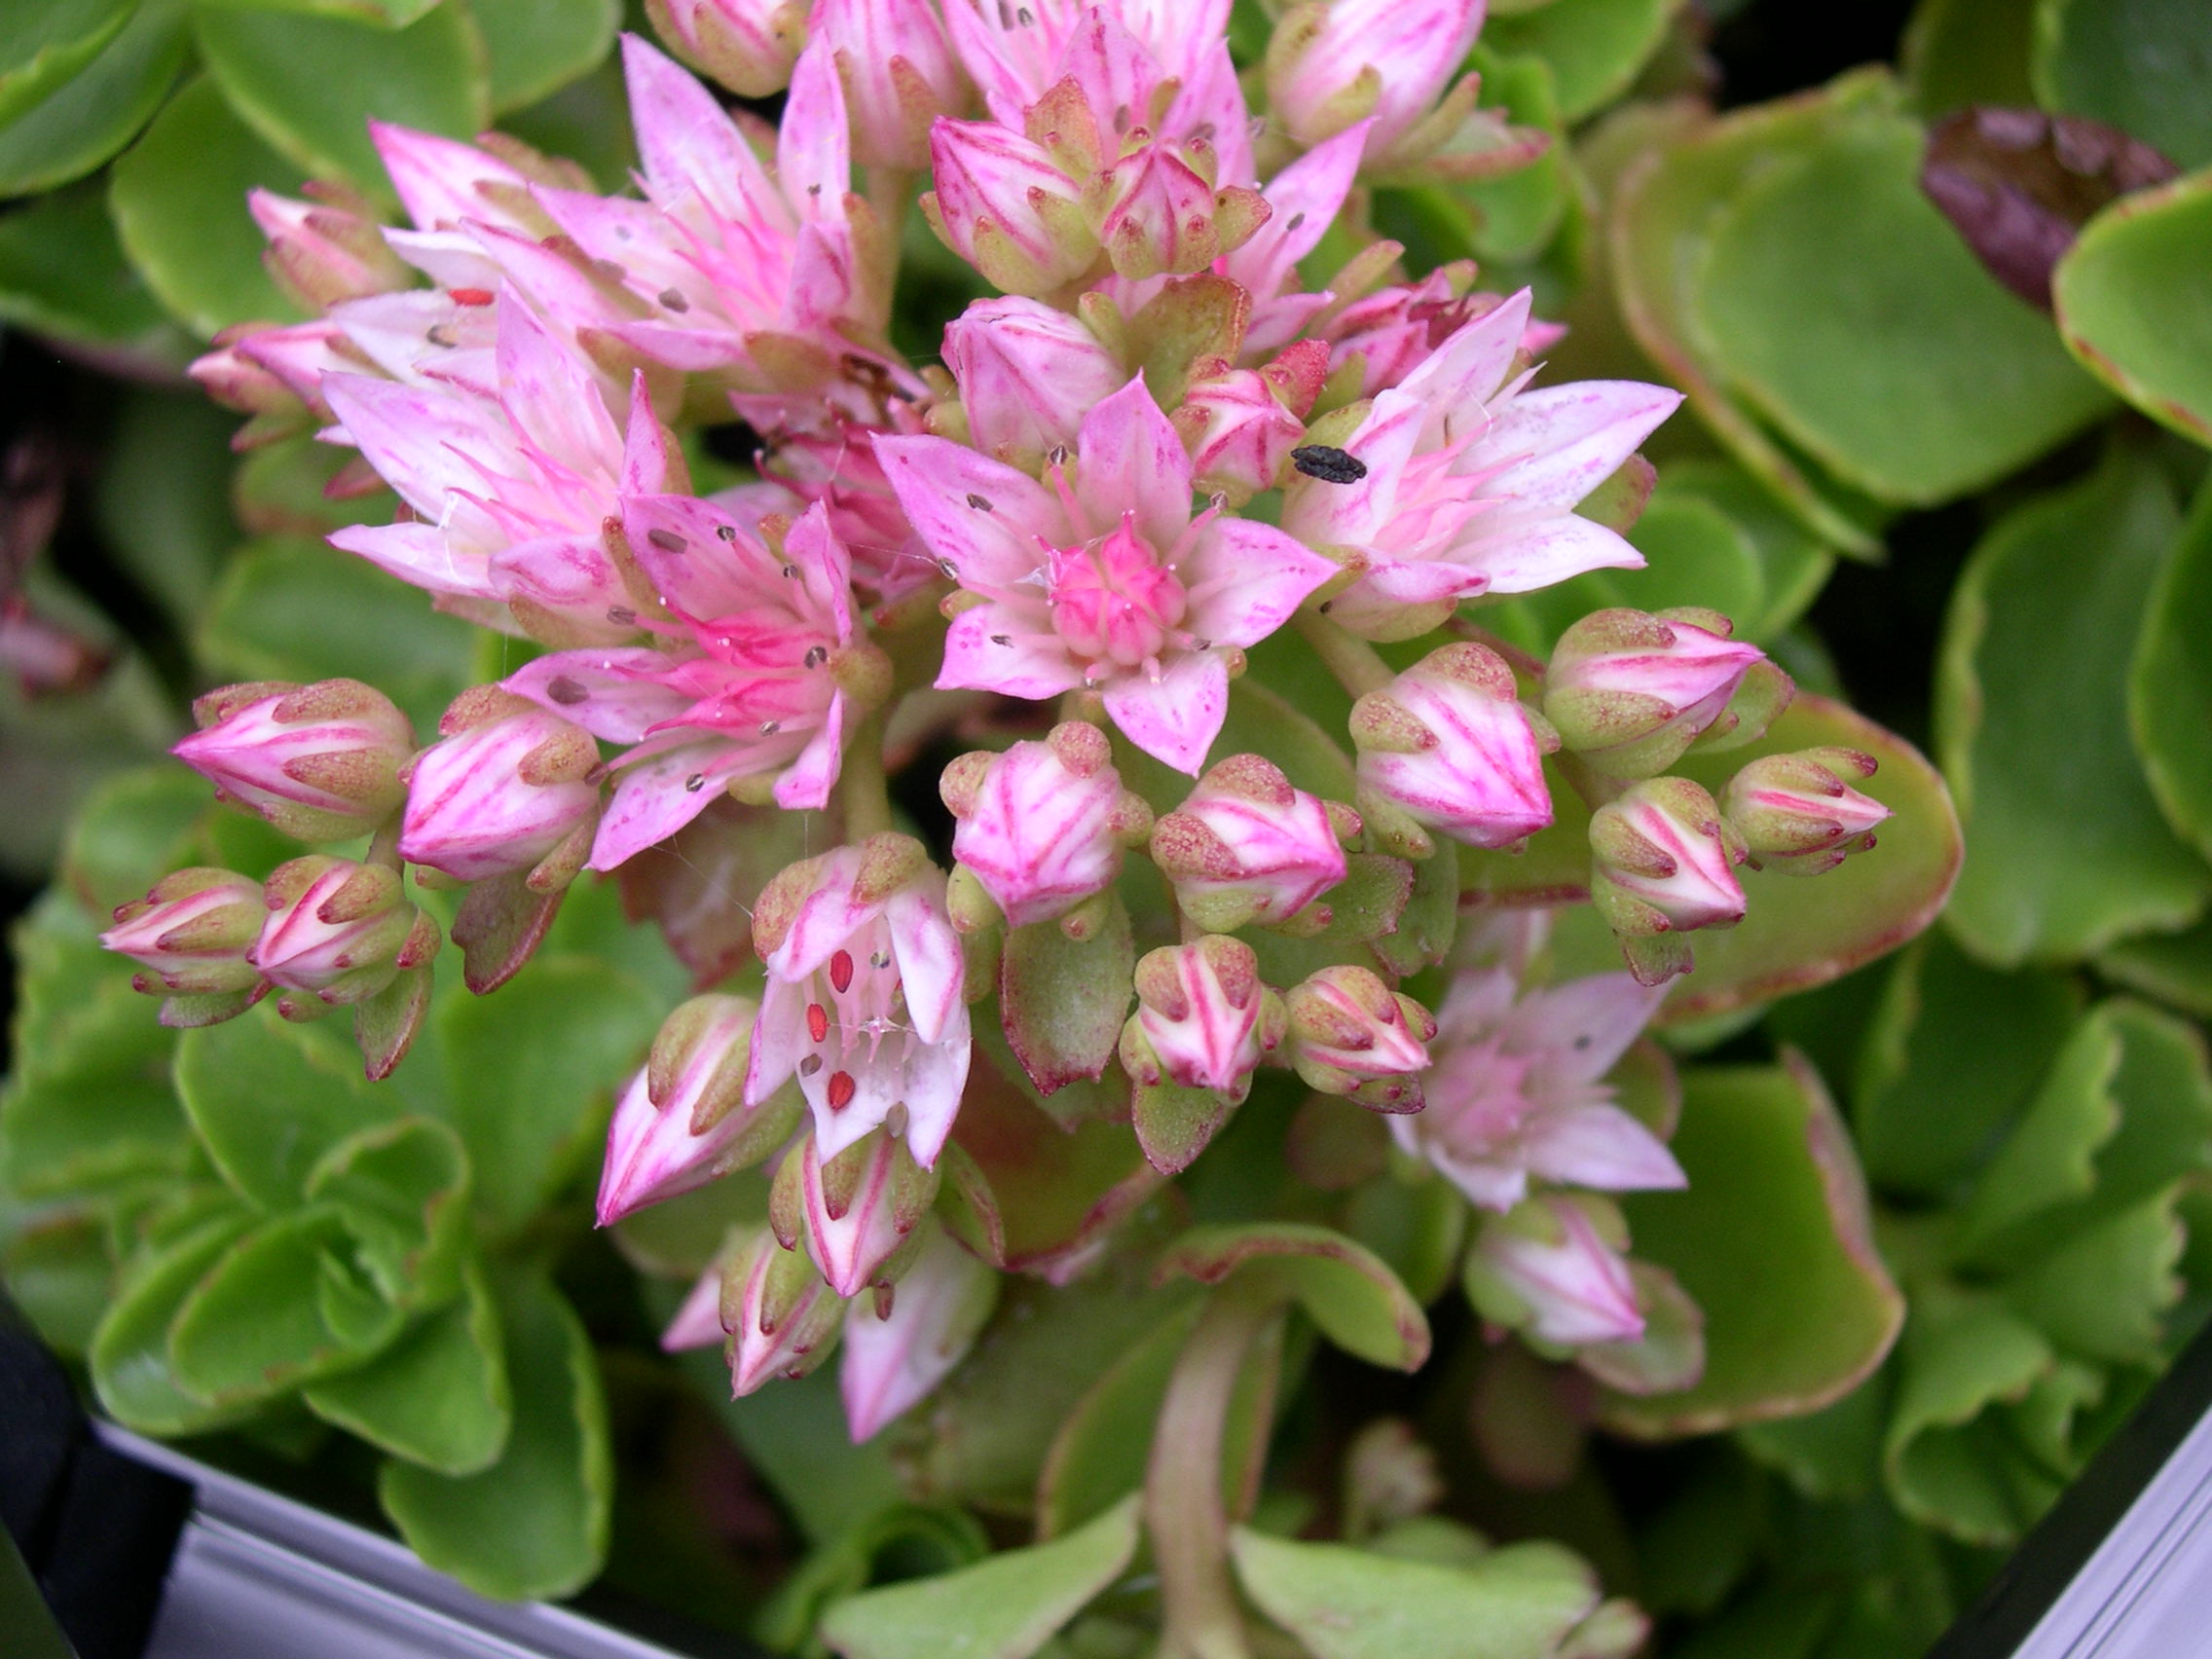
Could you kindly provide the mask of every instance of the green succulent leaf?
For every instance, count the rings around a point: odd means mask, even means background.
[[[122,348],[166,367],[179,367],[189,354],[190,342],[175,328],[126,258],[98,187],[90,185],[43,198],[0,219],[0,322],[78,345]]]
[[[489,53],[490,101],[495,115],[538,102],[594,70],[609,54],[622,13],[618,0],[465,0]]]
[[[0,198],[49,190],[89,174],[123,148],[149,120],[184,66],[188,51],[181,0],[148,0],[89,65],[11,120],[0,116]]]
[[[176,621],[189,624],[205,603],[223,564],[238,542],[238,525],[227,481],[236,461],[229,444],[239,419],[202,396],[196,387],[185,393],[150,388],[132,390],[119,410],[93,503],[95,519],[113,556]]]
[[[461,1256],[466,1242],[469,1163],[459,1135],[443,1122],[412,1116],[363,1128],[330,1149],[308,1175],[304,1194],[310,1201],[337,1205],[357,1251],[360,1268],[384,1298],[407,1312],[450,1300],[458,1290]]]
[[[2030,82],[2030,59],[2036,0],[1923,0],[1914,11],[1901,45],[1901,67],[1915,93],[1914,104],[1930,120],[1972,104],[2018,108],[2037,102]]]
[[[663,1012],[648,992],[625,974],[583,956],[540,957],[493,998],[450,1002],[434,1015],[443,1037],[455,1123],[469,1150],[478,1212],[494,1235],[517,1229],[594,1154],[606,1103],[628,1070],[643,1058]]]
[[[1285,1222],[1205,1226],[1187,1232],[1161,1257],[1159,1277],[1186,1276],[1213,1286],[1236,1274],[1238,1282],[1297,1302],[1333,1344],[1372,1364],[1413,1372],[1426,1360],[1431,1338],[1423,1310],[1389,1267],[1377,1254],[1350,1238],[1322,1227]]]
[[[2174,1272],[2185,1245],[2185,1232],[2174,1208],[2177,1191],[2170,1190],[2092,1223],[2009,1281],[2003,1290],[2009,1307],[2033,1322],[2064,1349],[2095,1360],[2156,1364],[2165,1337],[2164,1316],[2182,1296],[2183,1284]]]
[[[2124,198],[2094,217],[2055,268],[2052,293],[2065,343],[2088,369],[2137,408],[2201,443],[2212,443],[2212,306],[2196,277],[2212,255],[2212,176],[2198,173]]]
[[[1601,1408],[1602,1419],[1618,1430],[1650,1438],[1699,1432],[1819,1410],[1859,1385],[1886,1356],[1903,1319],[1904,1302],[1872,1243],[1864,1186],[1850,1140],[1816,1073],[1791,1053],[1778,1066],[1692,1067],[1684,1070],[1682,1120],[1670,1146],[1689,1179],[1686,1191],[1629,1195],[1623,1202],[1638,1257],[1668,1269],[1705,1314],[1706,1368],[1701,1382],[1680,1392],[1641,1396],[1608,1393]]]
[[[1470,60],[1482,76],[1482,102],[1502,111],[1513,124],[1550,133],[1553,144],[1530,164],[1495,178],[1466,183],[1456,192],[1474,211],[1471,252],[1494,262],[1532,259],[1554,239],[1575,200],[1565,153],[1565,121],[1556,67],[1548,57],[1533,54],[1507,54],[1493,35],[1485,34]]]
[[[252,1408],[212,1407],[182,1390],[170,1366],[168,1333],[183,1304],[254,1222],[250,1209],[232,1198],[199,1215],[198,1225],[127,1268],[119,1292],[95,1330],[89,1355],[91,1378],[101,1408],[123,1425],[147,1434],[177,1435],[201,1432],[235,1419]]]
[[[822,1623],[822,1639],[844,1659],[1028,1659],[1065,1623],[1124,1572],[1134,1555],[1138,1534],[1137,1501],[1132,1496],[1066,1536],[1023,1549],[1005,1551],[958,1571],[867,1591],[831,1606]]]
[[[2190,0],[2039,0],[2031,74],[2040,99],[2046,107],[2090,116],[2120,128],[2189,167],[2212,162],[2212,114],[2202,92],[2212,73],[2212,35],[2201,9]]]
[[[95,916],[142,897],[169,870],[194,862],[193,851],[209,810],[205,782],[170,764],[131,770],[107,779],[87,797],[72,819],[62,851],[60,874],[77,898]],[[122,959],[86,957],[87,977],[92,985],[129,977]],[[105,974],[92,970],[93,961],[105,961]]]
[[[990,1540],[971,1514],[957,1506],[891,1502],[863,1514],[826,1546],[811,1553],[784,1581],[754,1626],[761,1639],[780,1650],[821,1651],[819,1627],[826,1608],[861,1593],[885,1566],[903,1579],[960,1571],[990,1556]]]
[[[307,1388],[302,1397],[315,1415],[405,1461],[446,1476],[465,1476],[488,1469],[502,1453],[513,1419],[513,1402],[499,1313],[481,1267],[471,1264],[462,1276],[463,1296],[418,1319],[382,1354],[360,1366]]]
[[[1113,1059],[1130,999],[1129,983],[1136,957],[1126,907],[1115,900],[1102,926],[1088,940],[1071,940],[1054,920],[1010,929],[1004,943],[999,999],[1005,1032],[1032,1081],[1042,1089],[1052,1089],[1072,1081],[1096,1078]]]
[[[571,1594],[596,1575],[607,1552],[611,1498],[612,1459],[607,1412],[596,1359],[580,1320],[561,1294],[538,1272],[510,1268],[493,1280],[512,1398],[512,1425],[497,1460],[477,1473],[451,1476],[412,1462],[389,1460],[380,1472],[377,1491],[386,1513],[424,1563],[496,1599],[554,1598]]]
[[[378,27],[341,18],[206,6],[196,14],[196,36],[202,60],[235,113],[270,145],[311,175],[345,179],[362,189],[385,195],[389,189],[367,128],[371,119],[464,139],[489,125],[492,112],[486,44],[465,5],[445,4],[399,28]]]
[[[2122,455],[2074,489],[2033,500],[2000,523],[1976,548],[1954,594],[1938,665],[1936,745],[1973,848],[1946,919],[1970,951],[1998,967],[2080,956],[2135,932],[2179,928],[2199,914],[2212,891],[2212,868],[2177,838],[2161,814],[2133,753],[2127,721],[2127,680],[2139,623],[2179,526],[2164,479],[2149,462]]]
[[[174,317],[203,337],[240,322],[295,319],[298,311],[279,293],[261,263],[263,237],[246,210],[246,194],[258,186],[296,196],[303,172],[262,142],[229,108],[213,80],[202,76],[168,101],[135,144],[118,159],[110,176],[109,204],[123,248],[147,287]]]
[[[11,12],[10,26],[0,41],[0,125],[13,120],[86,69],[128,23],[133,9],[132,0],[21,0]]]
[[[1563,1640],[1599,1603],[1595,1577],[1584,1564],[1556,1544],[1520,1544],[1493,1551],[1471,1567],[1459,1567],[1386,1556],[1340,1544],[1297,1542],[1238,1528],[1230,1542],[1238,1580],[1261,1611],[1295,1636],[1319,1659],[1537,1659],[1558,1652]]]
[[[390,29],[404,28],[439,6],[444,0],[200,0],[204,8],[344,18]]]
[[[117,1275],[101,1217],[88,1208],[49,1212],[11,1231],[0,1250],[0,1280],[13,1302],[50,1348],[67,1357],[86,1356],[102,1315],[115,1295]]]
[[[2172,828],[2206,860],[2212,860],[2212,746],[2204,741],[2212,720],[2212,488],[2200,488],[2181,535],[2149,599],[2133,659],[2129,689],[2129,718],[2148,783]]]
[[[2098,972],[2120,983],[2205,1018],[2212,1018],[2212,922],[2201,922],[2178,934],[2143,936],[2119,942],[2096,957]]]
[[[1500,55],[1532,55],[1547,63],[1555,75],[1559,117],[1567,123],[1578,122],[1622,94],[1662,42],[1674,14],[1679,9],[1677,0],[1550,0],[1546,5],[1489,18],[1482,35],[1483,45]]]

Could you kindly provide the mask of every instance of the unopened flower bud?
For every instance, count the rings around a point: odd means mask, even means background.
[[[313,854],[277,866],[265,885],[265,922],[247,958],[264,977],[289,993],[278,1000],[278,1012],[289,1018],[313,1018],[331,1007],[357,1003],[383,990],[400,971],[427,963],[441,942],[437,924],[405,899],[400,873],[387,866]]]
[[[1463,643],[1443,646],[1354,706],[1350,730],[1359,752],[1359,778],[1364,791],[1421,825],[1467,844],[1487,848],[1509,847],[1550,824],[1552,815],[1537,734],[1520,704],[1512,672],[1494,652],[1480,645]]]
[[[1344,964],[1320,970],[1285,994],[1288,1053],[1301,1079],[1319,1092],[1347,1096],[1370,1109],[1393,1112],[1419,1112],[1424,1103],[1420,1076],[1431,1064],[1426,1043],[1437,1034],[1437,1021],[1418,1001],[1395,991],[1371,970]]]
[[[1272,37],[1265,69],[1269,112],[1300,145],[1310,146],[1367,118],[1375,121],[1366,144],[1370,157],[1383,153],[1424,116],[1467,55],[1483,17],[1481,0],[1307,0],[1282,20]]]
[[[915,1257],[892,1293],[854,1302],[846,1321],[839,1382],[853,1442],[864,1442],[927,1396],[963,1358],[989,1318],[998,1298],[999,1274],[950,1239],[940,1227],[926,1222]]]
[[[921,198],[922,210],[944,242],[1004,292],[1039,296],[1047,294],[1079,276],[1093,263],[1100,249],[1073,184],[1037,144],[993,123],[940,120],[933,126],[930,142],[934,190]]]
[[[764,1227],[731,1260],[721,1277],[720,1321],[727,1334],[733,1396],[750,1394],[776,1377],[797,1379],[820,1365],[834,1347],[847,1309],[804,1253],[784,1248]]]
[[[648,1064],[628,1082],[612,1115],[597,1202],[597,1222],[603,1228],[636,1211],[682,1195],[764,1158],[788,1136],[796,1115],[796,1104],[773,1098],[757,1107],[744,1106],[743,1095],[756,1005],[751,999],[712,994],[692,998],[670,1014],[656,1038]]]
[[[880,1127],[824,1162],[812,1134],[779,1167],[771,1204],[771,1224],[788,1248],[797,1248],[802,1235],[807,1251],[838,1296],[851,1299],[871,1283],[893,1279],[898,1258],[935,1198],[940,1176],[917,1164],[904,1138]]]
[[[1746,765],[1726,786],[1723,808],[1727,821],[1743,835],[1752,866],[1796,874],[1816,874],[1834,866],[1850,854],[1873,847],[1873,829],[1890,816],[1890,809],[1844,781],[1871,777],[1878,767],[1873,756],[1848,748],[1832,747],[1761,757]]]
[[[1209,1090],[1233,1103],[1242,1101],[1261,1058],[1280,1043],[1285,1023],[1281,997],[1260,980],[1258,959],[1249,945],[1231,938],[1211,934],[1192,943],[1156,949],[1139,961],[1133,977],[1140,1006],[1124,1027],[1120,1050],[1123,1066],[1140,1086],[1169,1083],[1181,1088]]]
[[[1172,144],[1153,141],[1127,152],[1096,177],[1087,196],[1098,243],[1104,247],[1118,275],[1132,279],[1199,272],[1245,241],[1267,217],[1268,205],[1258,192],[1237,185],[1216,192],[1210,179]]]
[[[277,286],[309,313],[316,313],[341,302],[397,290],[411,285],[415,276],[387,245],[366,201],[345,189],[312,180],[306,188],[319,200],[301,201],[257,188],[248,193],[247,207],[268,240],[262,260]]]
[[[807,0],[646,0],[646,14],[655,31],[678,56],[744,97],[768,97],[788,86],[793,65],[807,38]]]
[[[1034,468],[1053,448],[1075,444],[1084,414],[1125,385],[1129,377],[1120,358],[1097,339],[1079,316],[1030,299],[1008,296],[976,301],[944,329],[943,356],[958,387],[972,444],[1000,460]]]
[[[725,1264],[719,1257],[701,1273],[662,1332],[658,1342],[663,1351],[672,1353],[719,1345],[725,1340],[720,1314]]]
[[[1594,813],[1590,832],[1593,851],[1592,895],[1601,914],[1625,945],[1631,968],[1642,983],[1653,984],[1689,967],[1688,946],[1673,937],[1702,928],[1731,926],[1743,917],[1747,903],[1732,867],[1746,857],[1745,842],[1700,785],[1672,775],[1641,783]]]
[[[1018,742],[1001,755],[970,754],[947,767],[940,787],[956,820],[953,853],[1015,927],[1059,917],[1113,883],[1121,868],[1124,847],[1150,829],[1150,812],[1139,797],[1123,788],[1104,733],[1086,721],[1057,725],[1045,741]]]
[[[1258,755],[1232,756],[1213,766],[1177,810],[1160,819],[1150,841],[1151,858],[1174,886],[1180,907],[1203,929],[1221,934],[1253,924],[1287,924],[1346,876],[1343,839],[1358,833],[1358,816],[1294,788],[1277,766]]]
[[[811,25],[811,40],[832,53],[852,116],[855,159],[863,165],[912,169],[928,166],[930,126],[939,117],[958,114],[966,105],[967,85],[934,0],[818,0]]]
[[[1189,387],[1172,420],[1191,456],[1195,486],[1201,491],[1221,490],[1236,503],[1272,487],[1293,450],[1305,441],[1305,423],[1281,402],[1273,387],[1258,370],[1236,369],[1198,382]]]
[[[219,795],[258,815],[296,839],[315,843],[345,840],[371,832],[387,820],[404,797],[396,772],[415,745],[407,718],[383,693],[352,680],[331,680],[305,686],[276,682],[243,683],[208,693],[193,706],[201,729],[177,744],[173,753],[216,786]]]
[[[1626,1260],[1627,1233],[1616,1205],[1595,1196],[1553,1194],[1529,1198],[1505,1215],[1487,1217],[1465,1267],[1465,1288],[1478,1312],[1493,1323],[1522,1332],[1530,1341],[1556,1348],[1570,1348],[1601,1343],[1633,1342],[1642,1335],[1644,1321]]]
[[[597,745],[583,729],[515,695],[486,686],[460,699],[440,723],[446,738],[424,752],[408,767],[400,854],[409,862],[429,866],[460,881],[476,881],[533,867],[594,821],[599,800],[599,786],[585,780],[600,765]]]
[[[260,882],[220,868],[195,867],[171,872],[143,898],[116,908],[113,926],[99,937],[101,945],[139,963],[150,972],[133,977],[135,988],[152,994],[215,995],[247,991],[262,984],[262,976],[247,958],[268,914]]]
[[[1553,651],[1542,707],[1567,747],[1605,776],[1646,778],[1668,770],[1707,729],[1737,724],[1727,708],[1747,674],[1765,659],[1757,647],[1727,638],[1731,624],[1716,612],[1669,612],[1657,616],[1622,608],[1596,611],[1567,628]]]

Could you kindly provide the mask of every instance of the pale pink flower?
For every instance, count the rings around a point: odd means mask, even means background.
[[[1356,704],[1350,730],[1359,749],[1358,773],[1364,792],[1409,815],[1417,824],[1476,847],[1500,847],[1518,842],[1551,823],[1552,811],[1536,734],[1519,702],[1512,673],[1493,651],[1463,642],[1439,648]]]
[[[1428,1043],[1437,1033],[1437,1020],[1416,1000],[1396,992],[1372,970],[1340,964],[1321,969],[1285,994],[1288,1055],[1304,1082],[1320,1092],[1348,1096],[1364,1106],[1392,1113],[1418,1113],[1424,1103],[1421,1076],[1431,1064]]]
[[[1284,1015],[1280,997],[1260,980],[1257,958],[1249,945],[1225,935],[1207,935],[1192,943],[1156,949],[1138,961],[1133,978],[1140,1006],[1124,1026],[1120,1052],[1124,1069],[1141,1087],[1169,1083],[1182,1088],[1211,1090],[1233,1102],[1243,1100],[1258,1063],[1282,1041]]]
[[[1514,970],[1497,968],[1459,973],[1438,1010],[1423,1112],[1391,1118],[1392,1132],[1406,1152],[1424,1158],[1481,1207],[1504,1211],[1523,1201],[1531,1179],[1608,1191],[1678,1188],[1685,1183],[1681,1170],[1659,1137],[1615,1103],[1615,1090],[1602,1081],[1636,1040],[1661,999],[1625,973],[1590,977],[1521,994]]]
[[[724,1264],[719,1260],[702,1272],[660,1335],[659,1345],[664,1351],[673,1353],[722,1344],[726,1335],[721,1324]]]
[[[709,1184],[766,1149],[752,1145],[764,1114],[742,1104],[743,1082],[756,1004],[731,995],[695,998],[671,1016],[655,1046],[653,1062],[637,1073],[624,1088],[610,1120],[596,1207],[598,1225],[604,1228],[630,1214]]]
[[[464,883],[531,868],[595,816],[601,794],[597,781],[585,781],[599,766],[599,750],[583,729],[518,697],[501,697],[513,712],[481,711],[487,719],[447,722],[445,738],[411,762],[399,848],[407,862],[432,866]]]
[[[932,191],[922,198],[922,208],[945,243],[1004,292],[1046,295],[1083,274],[1096,258],[1100,247],[1075,183],[1039,144],[993,122],[939,120],[930,132]]]
[[[1621,608],[1593,612],[1568,627],[1554,647],[1544,686],[1544,711],[1567,746],[1604,774],[1621,777],[1649,776],[1674,764],[1697,738],[1719,722],[1749,671],[1764,657],[1758,647],[1729,639],[1727,619],[1714,613],[1652,615]]]
[[[959,1363],[988,1321],[998,1297],[998,1274],[951,1240],[940,1226],[925,1222],[920,1249],[889,1297],[865,1298],[851,1306],[845,1326],[839,1383],[853,1442],[864,1442],[928,1396]]]
[[[1383,154],[1428,113],[1440,94],[1457,75],[1483,21],[1483,0],[1331,0],[1325,11],[1293,40],[1277,44],[1270,55],[1267,73],[1270,112],[1301,145],[1313,145],[1361,119],[1372,117],[1371,153]]]
[[[412,729],[405,716],[382,693],[356,681],[334,679],[304,687],[281,682],[249,683],[223,688],[197,699],[193,712],[202,728],[173,747],[174,755],[216,786],[219,797],[237,803],[300,840],[330,843],[372,832],[400,805],[404,792],[396,773],[415,748]]]
[[[1637,1341],[1644,1331],[1644,1320],[1623,1250],[1626,1236],[1608,1238],[1605,1233],[1619,1231],[1617,1211],[1597,1201],[1554,1194],[1530,1199],[1508,1215],[1486,1219],[1468,1262],[1467,1282],[1479,1309],[1495,1323],[1519,1330],[1537,1343],[1560,1348]]]
[[[754,1039],[746,1095],[756,1103],[795,1074],[813,1115],[819,1156],[831,1159],[889,1122],[922,1168],[933,1167],[953,1123],[968,1071],[971,1042],[960,943],[944,911],[944,879],[916,842],[888,833],[792,867],[764,891],[755,910],[755,939],[767,969],[767,983]]]
[[[1104,734],[1088,722],[1072,721],[1057,726],[1045,742],[1019,741],[1001,754],[965,756],[946,770],[940,789],[956,819],[953,855],[976,877],[1014,927],[1053,919],[1115,882],[1127,837],[1141,830],[1146,814],[1141,801],[1123,787]]]
[[[1642,556],[1615,532],[1577,516],[1570,510],[1617,468],[1681,399],[1674,390],[1635,383],[1582,382],[1530,391],[1512,371],[1529,315],[1526,289],[1452,333],[1397,389],[1382,392],[1343,449],[1366,469],[1348,484],[1299,476],[1286,489],[1282,525],[1309,545],[1355,549],[1367,566],[1360,579],[1332,601],[1331,616],[1353,632],[1380,639],[1409,638],[1437,626],[1461,600],[1483,593],[1525,593],[1602,567],[1640,568]]]
[[[595,839],[590,867],[608,870],[684,827],[729,783],[772,777],[776,804],[794,810],[824,806],[840,769],[842,746],[860,713],[843,678],[874,676],[881,659],[857,635],[850,598],[848,558],[820,506],[809,508],[773,550],[757,530],[705,499],[684,496],[636,495],[621,502],[626,542],[675,620],[655,625],[661,646],[560,651],[536,658],[503,682],[507,688],[628,750],[615,762],[614,792]]]
[[[743,96],[762,99],[782,90],[790,83],[793,67],[806,40],[809,0],[646,0],[646,12],[656,31],[683,59]]]
[[[1023,297],[1004,297],[976,301],[944,329],[943,356],[958,387],[972,444],[1002,461],[1033,465],[1053,449],[1076,442],[1084,415],[1122,387],[1128,378],[1118,355],[1101,344],[1078,315]]]
[[[1344,879],[1347,868],[1342,837],[1357,833],[1358,817],[1293,787],[1278,767],[1259,755],[1237,755],[1214,764],[1177,809],[1159,820],[1150,842],[1150,855],[1175,889],[1179,905],[1200,926],[1214,932],[1289,922]]]
[[[801,1218],[808,1251],[833,1291],[849,1300],[875,1282],[891,1282],[895,1256],[904,1247],[934,1198],[939,1182],[934,1172],[921,1169],[903,1138],[880,1127],[825,1161],[812,1135],[788,1156],[796,1161]]]
[[[843,83],[847,101],[854,114],[853,139],[856,158],[865,165],[913,169],[928,164],[928,129],[935,118],[959,112],[967,101],[967,78],[952,53],[950,38],[934,0],[817,0],[810,36],[830,53]]]
[[[1755,759],[1732,777],[1724,795],[1725,816],[1744,837],[1756,867],[1800,874],[1818,873],[1832,867],[1852,852],[1867,850],[1874,844],[1873,830],[1891,815],[1890,808],[1845,782],[1846,777],[1869,778],[1878,767],[1873,756],[1844,748],[1824,748]]]
[[[1272,486],[1294,449],[1305,441],[1305,421],[1284,402],[1267,377],[1251,369],[1239,369],[1198,382],[1189,387],[1172,420],[1189,448],[1196,484],[1201,490],[1223,490],[1238,502]]]
[[[938,685],[991,690],[1037,701],[1084,685],[1100,690],[1109,716],[1136,746],[1167,764],[1196,774],[1226,715],[1229,674],[1239,650],[1272,634],[1338,567],[1275,529],[1209,507],[1193,519],[1190,463],[1182,443],[1138,378],[1084,417],[1074,468],[1055,463],[1045,484],[963,446],[932,437],[879,438],[878,453],[916,533],[974,600],[952,622]]]
[[[261,985],[262,977],[248,955],[268,916],[262,884],[228,870],[198,866],[169,873],[142,899],[116,907],[112,926],[100,935],[101,946],[134,960],[152,973],[133,977],[133,986],[142,992],[209,995],[241,992]]]

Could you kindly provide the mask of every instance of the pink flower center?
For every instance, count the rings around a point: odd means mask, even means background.
[[[1049,606],[1056,631],[1074,655],[1088,662],[1105,662],[1127,670],[1158,660],[1187,611],[1187,593],[1173,571],[1161,564],[1151,546],[1135,531],[1131,516],[1125,514],[1121,526],[1097,543],[1052,552]]]

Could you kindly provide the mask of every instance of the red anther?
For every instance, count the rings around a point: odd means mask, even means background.
[[[829,967],[830,981],[835,991],[842,994],[850,988],[854,972],[854,963],[851,954],[846,950],[838,949],[830,960]]]
[[[458,305],[465,307],[481,307],[493,304],[496,296],[492,290],[476,287],[458,287],[449,290],[449,297]]]
[[[806,1013],[807,1025],[811,1040],[816,1043],[824,1042],[828,1036],[829,1022],[827,1010],[820,1003],[809,1003]]]
[[[828,1087],[827,1101],[832,1111],[840,1111],[850,1104],[857,1090],[857,1083],[850,1073],[839,1071],[832,1074]]]

